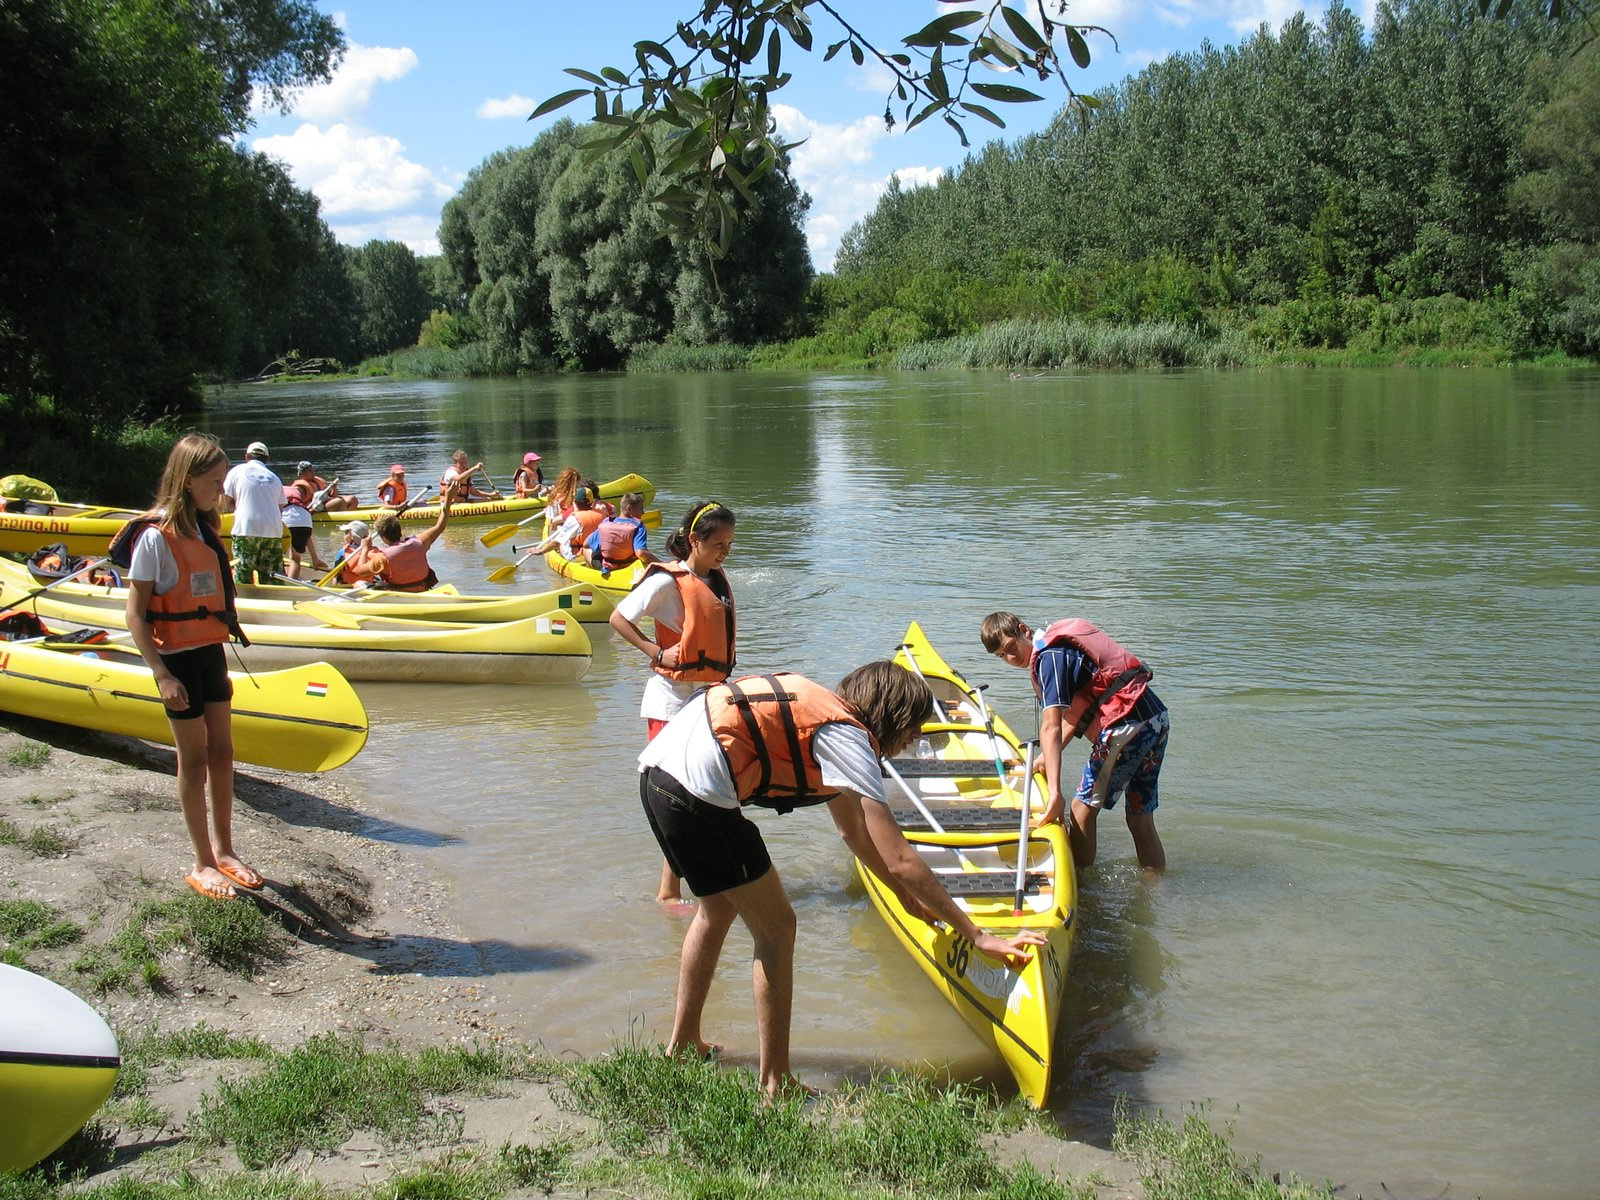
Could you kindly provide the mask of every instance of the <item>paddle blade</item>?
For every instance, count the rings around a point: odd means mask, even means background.
[[[486,577],[486,582],[495,583],[506,581],[514,576],[520,563],[514,562],[496,569]]]
[[[482,535],[479,540],[484,547],[492,547],[502,543],[514,535],[520,527],[519,522],[495,527]]]
[[[332,627],[347,629],[358,629],[362,627],[360,622],[353,614],[330,606],[323,601],[298,601],[294,606],[296,611],[310,616]]]

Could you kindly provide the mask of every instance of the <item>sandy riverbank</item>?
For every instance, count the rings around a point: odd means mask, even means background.
[[[125,1041],[141,1034],[210,1026],[287,1049],[318,1033],[360,1034],[371,1043],[411,1047],[492,1040],[537,1037],[537,1014],[499,1014],[488,985],[461,968],[476,955],[451,921],[452,888],[399,847],[367,835],[373,824],[343,780],[358,778],[360,761],[331,776],[290,775],[253,767],[240,768],[236,784],[236,846],[270,881],[256,902],[281,930],[278,958],[247,976],[224,971],[178,946],[161,960],[165,986],[93,994],[72,967],[88,947],[108,945],[143,902],[183,896],[190,855],[177,807],[171,750],[16,718],[0,719],[0,816],[22,839],[0,846],[0,901],[41,900],[86,930],[78,944],[27,952],[27,966],[78,991],[104,1014]],[[200,1068],[163,1072],[150,1097],[169,1117],[162,1128],[115,1128],[115,1173],[163,1174],[179,1160],[188,1116],[219,1077],[247,1066],[209,1063]],[[1100,1200],[1143,1195],[1131,1166],[1106,1150],[1050,1137],[1023,1133],[996,1146],[1000,1161],[1030,1160],[1044,1175],[1101,1182]],[[518,1085],[515,1093],[460,1101],[463,1137],[493,1146],[584,1122],[559,1108],[538,1084]],[[301,1155],[289,1169],[336,1187],[381,1180],[403,1165],[409,1153],[358,1133],[340,1152],[326,1156]],[[203,1156],[181,1155],[191,1169],[238,1169],[227,1148]],[[35,842],[60,843],[60,852],[40,855],[25,843],[36,830],[50,835]]]

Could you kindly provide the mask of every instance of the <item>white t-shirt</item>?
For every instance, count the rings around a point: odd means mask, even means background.
[[[707,708],[702,702],[669,723],[639,757],[640,768],[658,767],[674,778],[690,792],[711,805],[731,809],[739,807],[735,787],[721,747],[712,732]],[[853,725],[841,723],[824,726],[814,736],[813,749],[825,787],[844,789],[881,802],[886,802],[880,767],[866,732]]]
[[[232,468],[224,479],[224,491],[234,502],[233,536],[280,538],[284,528],[281,512],[284,505],[283,485],[274,472],[259,459],[249,458]]]
[[[154,526],[147,526],[140,534],[134,546],[127,578],[133,581],[154,582],[153,594],[164,595],[178,584],[178,570],[177,563],[159,529]]]
[[[286,504],[282,510],[281,519],[284,527],[289,529],[298,528],[313,528],[313,518],[309,510],[298,504]]]
[[[638,584],[616,604],[616,611],[637,626],[646,617],[680,634],[685,620],[685,610],[681,594],[672,575],[665,572],[656,572]],[[702,682],[688,681],[675,682],[652,670],[642,697],[640,714],[644,719],[670,720],[690,699],[708,685]]]

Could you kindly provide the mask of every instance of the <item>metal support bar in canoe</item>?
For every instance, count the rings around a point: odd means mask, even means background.
[[[1017,810],[1010,808],[994,808],[973,804],[969,805],[946,805],[930,806],[930,810],[942,829],[949,831],[1011,830],[1017,826]],[[902,829],[919,830],[932,829],[933,825],[917,809],[892,809],[893,815]]]
[[[1009,870],[970,872],[937,872],[937,879],[952,896],[967,897],[982,895],[1009,896],[1015,891],[1016,873]],[[1027,877],[1027,894],[1038,894],[1042,884],[1049,882],[1049,877],[1041,873],[1029,873]]]

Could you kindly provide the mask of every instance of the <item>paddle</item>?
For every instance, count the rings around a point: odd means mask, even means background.
[[[518,529],[544,516],[546,512],[546,508],[541,508],[528,517],[515,523],[498,526],[480,536],[480,543],[486,547],[493,547],[505,541],[514,535]]]
[[[1022,916],[1026,884],[1027,851],[1031,811],[1031,794],[1033,783],[1033,765],[1036,743],[1029,741],[1025,758],[1023,791],[1020,807],[1021,814],[1019,827],[1017,876],[1014,897],[1013,916]]]
[[[905,657],[910,662],[912,670],[924,684],[929,686],[931,695],[931,687],[915,656],[914,649],[910,643],[903,643],[897,648],[905,652]],[[933,696],[933,706],[934,712],[940,723],[948,723],[949,719],[946,711],[937,698]]]
[[[324,487],[316,491],[312,497],[309,508],[313,512],[321,511],[325,505],[325,501],[328,495],[339,482],[339,478],[335,477]]]
[[[340,609],[327,607],[324,601],[303,601],[294,603],[295,611],[311,616],[329,626],[346,629],[359,629],[364,628],[357,616]]]
[[[531,550],[514,562],[496,569],[486,577],[486,582],[496,583],[512,578],[522,565],[537,555],[538,550]],[[514,553],[517,548],[513,547]]]
[[[368,588],[364,581],[346,589],[332,589],[304,580],[297,579],[280,573],[273,573],[273,578],[284,583],[320,592],[329,597],[345,601],[362,601],[370,598],[377,593],[373,590]]]
[[[422,502],[424,498],[431,489],[431,485],[425,485],[418,492],[416,496],[409,499],[394,509],[394,515],[397,517],[403,514],[412,507]]]

